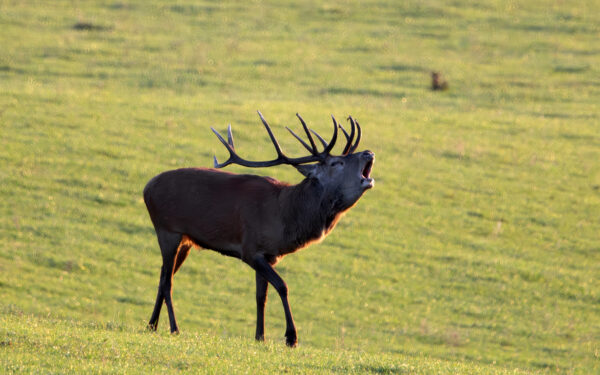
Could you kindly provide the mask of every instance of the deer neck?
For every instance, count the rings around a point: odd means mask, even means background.
[[[317,179],[311,179],[307,178],[297,185],[293,186],[289,186],[283,194],[282,205],[282,217],[285,227],[284,232],[286,242],[290,242],[288,247],[296,249],[303,247],[312,242],[320,240],[332,230],[344,209],[342,205],[339,193],[334,190],[330,191],[323,186]]]

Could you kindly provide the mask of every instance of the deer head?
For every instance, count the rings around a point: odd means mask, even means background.
[[[333,125],[333,135],[329,143],[316,132],[308,127],[300,115],[296,114],[302,125],[309,142],[307,143],[290,129],[286,128],[310,153],[310,155],[297,158],[290,158],[283,153],[270,127],[260,112],[257,112],[273,144],[277,154],[277,159],[265,161],[250,161],[239,157],[235,150],[231,126],[228,127],[228,138],[227,142],[214,128],[211,128],[216,135],[230,153],[230,158],[221,164],[214,157],[214,168],[221,168],[231,164],[236,164],[248,167],[266,167],[284,164],[292,165],[308,179],[317,180],[322,187],[324,196],[336,195],[342,210],[349,208],[357,201],[366,190],[374,187],[374,179],[369,176],[374,162],[374,155],[370,150],[355,153],[361,138],[361,128],[358,122],[350,116],[348,120],[351,125],[350,135],[332,115]],[[335,156],[330,154],[336,142],[338,134],[338,128],[342,131],[346,139],[346,144],[341,155]],[[323,151],[319,152],[311,133],[315,135],[323,147]]]

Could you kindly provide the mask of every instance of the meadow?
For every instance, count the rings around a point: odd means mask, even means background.
[[[600,35],[600,2],[506,1],[287,1],[62,1],[44,2],[3,0],[0,4],[0,373],[183,373],[566,374],[600,374]],[[175,278],[173,298],[181,335],[170,336],[165,309],[156,334],[145,332],[156,294],[161,263],[160,251],[141,194],[147,181],[162,170],[193,166],[211,167],[213,154],[224,160],[227,155],[209,127],[223,131],[232,123],[239,153],[253,160],[270,158],[274,152],[255,110],[263,112],[287,153],[299,157],[304,151],[283,127],[299,128],[296,111],[320,134],[330,135],[332,113],[340,120],[351,114],[364,128],[360,150],[370,149],[377,155],[372,175],[377,182],[324,241],[286,258],[276,267],[290,288],[290,301],[298,329],[299,348],[287,349],[283,337],[285,325],[281,303],[271,287],[266,315],[266,344],[254,342],[255,304],[253,271],[241,262],[206,250],[192,253]],[[229,171],[267,175],[296,184],[302,176],[287,166],[256,170],[230,165]],[[447,91],[430,91],[430,71],[440,71],[450,84]]]

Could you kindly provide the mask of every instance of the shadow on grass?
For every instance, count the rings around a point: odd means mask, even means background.
[[[102,31],[109,30],[112,28],[105,26],[101,25],[92,23],[90,22],[80,21],[75,23],[72,27],[74,30],[81,31]]]
[[[379,69],[384,70],[389,70],[399,72],[429,72],[429,70],[424,67],[415,65],[403,64],[394,64],[390,65],[383,65],[378,67]]]
[[[355,89],[354,88],[336,87],[329,87],[321,90],[320,95],[356,95],[365,96],[382,97],[386,97],[401,98],[406,97],[406,93],[400,92],[382,91],[374,89],[359,88]]]

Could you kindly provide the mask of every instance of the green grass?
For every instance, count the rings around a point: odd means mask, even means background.
[[[432,358],[423,359],[401,354],[382,353],[376,356],[358,350],[334,349],[318,349],[307,347],[292,349],[276,343],[256,343],[246,338],[228,337],[198,333],[173,336],[165,333],[155,334],[111,324],[83,324],[71,321],[34,318],[22,315],[18,316],[11,315],[0,319],[0,321],[12,328],[2,332],[6,338],[0,344],[4,350],[11,350],[11,361],[6,364],[5,371],[19,373],[43,369],[72,373],[162,373],[172,371],[198,373],[319,373],[328,374],[334,372],[356,374],[408,374],[416,371],[433,373],[512,374],[527,373],[520,370],[503,370],[491,365],[468,363]]]
[[[184,371],[270,373],[549,373],[600,373],[600,94],[599,2],[557,3],[548,1],[510,2],[489,0],[444,3],[435,1],[303,2],[57,2],[47,3],[4,1],[0,8],[0,372],[32,372],[103,373]],[[256,160],[274,154],[255,112],[261,110],[290,154],[298,155],[303,151],[282,126],[297,126],[296,111],[322,134],[330,134],[330,113],[341,119],[352,113],[365,130],[360,149],[371,149],[378,156],[373,172],[376,183],[324,242],[287,258],[277,267],[290,288],[290,300],[299,333],[299,349],[285,349],[283,311],[276,295],[271,294],[267,308],[266,345],[253,343],[255,308],[253,272],[241,262],[206,251],[192,254],[175,278],[174,301],[182,334],[172,338],[163,315],[157,335],[143,332],[154,303],[161,258],[140,192],[147,181],[162,170],[187,166],[211,166],[213,154],[227,156],[209,126],[222,130],[231,122],[240,153]],[[301,176],[289,166],[250,171],[297,183]],[[429,91],[429,71],[439,69],[451,84],[448,92]],[[93,24],[93,31],[73,29],[77,21]],[[243,167],[227,167],[230,171],[249,172]]]

